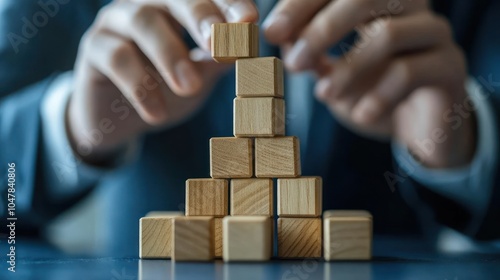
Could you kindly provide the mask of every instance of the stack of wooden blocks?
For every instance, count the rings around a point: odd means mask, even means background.
[[[318,177],[301,177],[299,138],[285,135],[285,109],[282,62],[277,57],[258,57],[258,27],[251,23],[222,23],[212,25],[212,56],[217,62],[236,63],[236,97],[234,101],[234,137],[210,138],[210,179],[190,179],[186,181],[186,206],[185,217],[178,213],[150,214],[140,220],[140,258],[171,258],[178,261],[205,261],[220,257],[227,261],[268,261],[273,255],[274,224],[273,211],[273,179],[277,179],[278,245],[278,258],[320,258],[322,254],[322,235],[324,229],[325,241],[324,251],[326,260],[341,259],[367,259],[371,253],[371,216],[366,213],[339,211],[329,212],[324,218],[325,228],[322,227],[322,179]],[[341,246],[345,241],[350,244],[347,249]],[[351,235],[354,230],[360,234]]]

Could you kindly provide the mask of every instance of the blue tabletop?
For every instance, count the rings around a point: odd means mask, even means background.
[[[79,257],[66,254],[38,241],[19,240],[16,255],[16,273],[8,272],[5,255],[2,249],[2,261],[0,279],[35,279],[39,280],[50,279],[107,279],[111,280],[162,279],[286,279],[292,280],[313,279],[421,279],[458,280],[467,279],[500,279],[500,254],[445,254],[436,252],[419,239],[391,237],[376,237],[374,241],[374,259],[368,262],[326,262],[316,259],[294,260],[276,260],[260,263],[225,263],[220,260],[208,263],[180,262],[175,263],[169,260],[141,260],[136,257]]]

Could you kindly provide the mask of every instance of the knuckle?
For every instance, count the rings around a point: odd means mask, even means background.
[[[199,1],[188,1],[187,6],[187,7],[191,12],[194,15],[204,15],[208,13],[214,13],[215,15],[215,11],[212,3],[211,2]]]
[[[121,69],[126,66],[130,64],[130,61],[134,54],[135,50],[134,51],[134,47],[131,43],[124,41],[123,42],[119,44],[113,48],[109,57],[109,63],[111,68],[114,69]]]
[[[156,21],[158,16],[158,12],[155,8],[151,6],[141,5],[136,8],[131,17],[131,22],[132,26],[141,27],[148,27],[152,25]]]
[[[378,20],[378,22],[373,24],[378,24],[380,25],[380,29],[379,44],[380,44],[385,47],[389,46],[396,42],[397,40],[398,35],[398,31],[394,24],[389,20]]]
[[[452,33],[453,33],[451,25],[447,19],[442,16],[438,15],[436,15],[435,17],[434,15],[435,26],[442,36],[447,39],[452,39]]]

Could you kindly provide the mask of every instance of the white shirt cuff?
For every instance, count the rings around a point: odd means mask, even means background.
[[[489,95],[485,95],[481,86],[475,80],[470,79],[466,85],[467,93],[475,106],[475,110],[477,122],[478,136],[476,153],[471,163],[467,166],[461,168],[436,170],[425,167],[418,163],[402,145],[393,142],[392,148],[394,156],[400,167],[411,177],[416,181],[433,191],[448,198],[453,200],[466,208],[474,215],[473,220],[480,222],[487,211],[494,182],[494,177],[496,168],[498,151],[498,140],[497,129],[498,125],[491,105],[487,100]]]
[[[67,72],[58,76],[52,83],[42,101],[41,109],[42,134],[44,145],[44,172],[46,179],[54,185],[63,186],[59,191],[70,193],[79,188],[93,185],[110,169],[92,166],[85,163],[78,158],[71,148],[66,130],[65,120],[67,104],[70,96],[73,90],[73,72]],[[122,164],[130,162],[137,157],[137,143],[132,143],[126,150],[124,156],[120,158]]]

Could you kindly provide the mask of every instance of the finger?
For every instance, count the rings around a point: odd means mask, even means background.
[[[219,8],[224,15],[227,22],[256,22],[259,18],[259,13],[254,1],[250,0],[212,0]],[[172,1],[178,1],[174,0]]]
[[[169,113],[169,126],[175,125],[182,121],[184,121],[192,114],[198,110],[195,109],[201,108],[200,103],[204,102],[210,94],[210,90],[204,90],[201,94],[190,97],[181,97],[172,93],[168,90],[165,95],[167,106],[167,110]],[[211,53],[199,48],[194,48],[190,53],[191,58],[200,73],[206,73],[203,76],[203,83],[206,88],[211,88],[217,81],[221,74],[232,67],[228,64],[220,64],[215,62],[211,57]]]
[[[147,61],[134,44],[129,41],[124,41],[122,38],[101,32],[90,34],[85,47],[85,53],[91,53],[89,60],[91,66],[110,79],[112,82],[129,101],[143,120],[152,125],[160,123],[168,117],[165,101],[158,82],[149,72],[152,68],[151,64]]]
[[[302,70],[311,68],[314,64],[315,60],[329,48],[337,43],[358,26],[378,18],[382,18],[391,19],[393,15],[405,13],[410,13],[416,10],[421,10],[425,8],[426,1],[419,0],[402,4],[397,8],[389,8],[388,1],[368,1],[338,0],[333,1],[317,14],[298,39],[289,55],[285,60],[285,64],[291,69],[296,70]],[[395,11],[392,14],[389,10]]]
[[[462,85],[465,75],[465,63],[459,50],[455,47],[451,47],[445,48],[435,49],[425,52],[403,56],[393,61],[373,89],[363,96],[353,110],[353,118],[359,123],[370,123],[375,121],[387,112],[391,112],[397,105],[416,89],[423,86],[438,86],[454,91],[449,85]]]
[[[345,74],[344,77],[333,77],[335,84],[335,90],[328,92],[334,98],[339,98],[343,95],[350,94],[348,90],[358,84],[361,76],[377,76],[382,64],[399,54],[432,48],[451,41],[451,29],[446,21],[429,13],[421,13],[404,17],[396,18],[390,21],[379,21],[370,23],[373,36],[363,35],[360,41],[336,63],[334,75],[340,75]],[[327,77],[322,83],[326,83],[333,82],[331,77]],[[364,79],[363,83],[368,83]]]
[[[293,37],[297,36],[304,27],[314,16],[319,10],[327,4],[331,0],[318,0],[314,1],[294,0],[280,0],[267,17],[262,26],[267,40],[272,43],[279,44],[296,39]]]
[[[123,1],[104,11],[105,15],[99,17],[99,27],[124,37],[134,42],[154,66],[162,76],[170,88],[176,93],[185,96],[193,95],[200,91],[202,84],[200,74],[194,66],[189,57],[189,52],[186,46],[174,29],[170,26],[166,17],[158,8],[147,6],[142,6],[132,3]]]
[[[175,19],[184,26],[189,33],[194,39],[198,45],[206,50],[210,50],[211,44],[210,45],[211,29],[212,24],[224,22],[224,16],[216,5],[211,0],[193,0],[189,1],[167,0],[165,2],[168,9]]]

